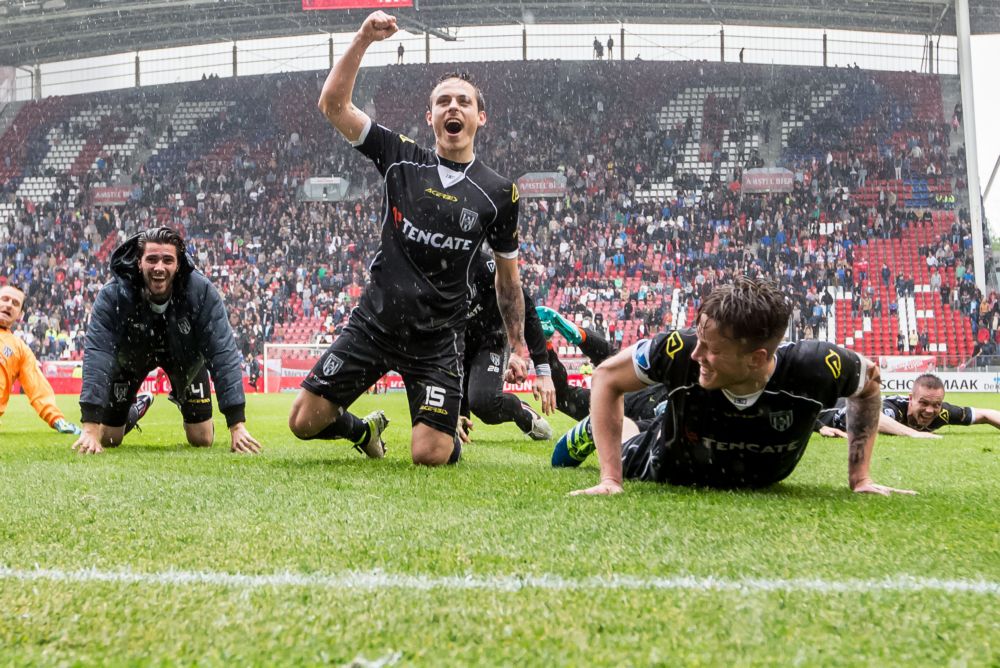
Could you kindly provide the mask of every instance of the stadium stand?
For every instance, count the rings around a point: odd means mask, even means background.
[[[969,221],[964,211],[963,152],[953,149],[938,77],[930,75],[787,67],[775,78],[763,67],[684,63],[542,61],[469,65],[486,96],[489,122],[479,138],[479,151],[502,174],[558,170],[568,179],[566,196],[522,201],[522,274],[539,299],[624,345],[663,325],[688,325],[702,296],[737,273],[771,276],[797,300],[790,338],[833,338],[871,356],[925,351],[964,357],[986,354],[997,341],[1000,310],[995,293],[984,298],[971,282]],[[0,139],[0,281],[14,281],[30,289],[31,317],[22,331],[41,358],[79,358],[92,296],[104,280],[109,251],[129,234],[156,222],[183,227],[197,262],[224,293],[243,352],[260,353],[264,342],[310,342],[335,336],[364,285],[366,268],[377,244],[379,194],[375,170],[330,128],[314,106],[325,72],[209,81],[28,103]],[[418,102],[451,65],[405,65],[362,71],[356,94],[376,120],[425,144],[432,139]],[[784,165],[797,176],[792,193],[742,193],[738,181],[745,168]],[[306,177],[335,174],[351,177],[350,198],[341,202],[303,202],[298,195]],[[132,194],[125,205],[95,204],[97,188],[124,187]]]

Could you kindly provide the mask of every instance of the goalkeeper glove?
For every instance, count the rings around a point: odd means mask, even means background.
[[[59,418],[52,426],[58,433],[79,435],[82,433],[80,428],[78,425],[69,422],[63,418]]]

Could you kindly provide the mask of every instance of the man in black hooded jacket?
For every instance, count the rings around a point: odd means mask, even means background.
[[[195,269],[181,236],[172,228],[160,227],[133,236],[115,250],[110,264],[114,277],[98,294],[87,330],[80,401],[83,433],[73,447],[81,453],[100,453],[104,447],[116,447],[150,404],[149,397],[137,397],[137,392],[149,371],[161,366],[169,377],[172,388],[170,398],[181,408],[188,443],[203,448],[214,442],[209,371],[215,382],[217,399],[231,433],[231,449],[235,452],[259,452],[260,445],[246,430],[241,358],[220,294],[203,274]]]

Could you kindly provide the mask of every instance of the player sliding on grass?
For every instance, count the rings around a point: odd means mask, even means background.
[[[549,440],[552,436],[552,429],[548,422],[528,404],[520,400],[514,393],[503,393],[505,369],[509,350],[503,321],[498,307],[495,286],[496,263],[491,253],[484,251],[478,253],[473,265],[472,300],[465,338],[463,398],[461,412],[463,428],[461,434],[466,441],[471,427],[470,411],[487,425],[513,421],[523,433],[534,440]],[[541,399],[543,413],[549,414],[555,411],[556,393],[549,364],[545,336],[531,297],[524,288],[523,295],[525,302],[524,332],[536,373],[534,394]]]
[[[372,43],[391,37],[397,30],[396,18],[378,10],[369,15],[326,79],[318,105],[331,124],[362,153],[371,159],[384,179],[380,247],[370,267],[370,280],[345,329],[311,371],[293,405],[289,421],[291,432],[303,439],[349,438],[372,458],[385,454],[381,435],[388,421],[380,411],[364,422],[344,410],[389,369],[398,370],[406,386],[412,423],[411,456],[415,464],[438,465],[457,462],[462,448],[457,432],[462,394],[462,348],[469,307],[469,268],[484,239],[496,253],[496,288],[498,304],[514,354],[510,361],[512,378],[519,382],[525,378],[524,308],[517,263],[518,194],[515,185],[478,161],[474,152],[475,134],[487,121],[482,94],[466,75],[448,74],[441,78],[430,94],[426,120],[437,140],[434,149],[419,148],[412,140],[375,123],[352,103],[355,79],[364,53]]]
[[[838,397],[847,397],[849,418],[849,485],[853,491],[882,494],[913,493],[873,483],[868,471],[878,426],[880,386],[878,368],[852,351],[821,341],[805,341],[780,345],[791,311],[782,293],[770,284],[741,277],[729,285],[717,287],[700,305],[696,330],[666,332],[640,342],[602,363],[594,373],[590,415],[560,439],[552,455],[553,466],[577,466],[597,447],[601,475],[600,484],[574,493],[611,494],[623,492],[623,478],[681,485],[701,485],[726,488],[760,488],[788,477],[802,457],[821,407],[833,405]],[[641,425],[623,418],[623,394],[659,382],[670,389],[665,413]]]
[[[60,433],[80,434],[80,428],[66,420],[63,414],[56,404],[54,392],[48,381],[41,372],[37,361],[31,349],[19,338],[13,334],[13,327],[21,318],[25,301],[25,293],[17,287],[7,285],[0,288],[0,418],[5,413],[14,382],[19,380],[32,407],[43,421]]]
[[[111,262],[113,279],[101,289],[94,305],[86,335],[80,404],[84,431],[73,447],[81,453],[97,453],[120,444],[124,436],[148,410],[153,396],[136,394],[149,372],[161,366],[171,381],[171,400],[180,406],[188,443],[205,448],[214,442],[209,371],[214,381],[220,411],[225,415],[234,452],[257,453],[261,446],[246,430],[241,358],[221,297],[206,277],[195,269],[180,235],[171,228],[159,227],[131,237],[114,251]]]
[[[933,374],[923,374],[915,379],[910,396],[894,395],[883,398],[879,426],[879,433],[929,439],[938,439],[942,436],[930,433],[946,425],[968,426],[975,424],[990,424],[1000,430],[1000,411],[985,408],[963,407],[944,402],[945,390],[942,380]],[[815,430],[825,437],[846,437],[846,406],[839,401],[835,407],[821,412],[815,425]]]

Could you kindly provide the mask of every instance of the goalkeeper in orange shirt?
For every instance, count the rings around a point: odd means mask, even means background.
[[[22,315],[25,296],[23,291],[13,286],[2,286],[0,290],[0,417],[5,413],[14,381],[19,380],[33,408],[44,421],[59,433],[80,434],[80,427],[67,421],[55,402],[54,392],[50,384],[40,371],[38,363],[30,348],[19,338],[13,334],[12,328]]]

